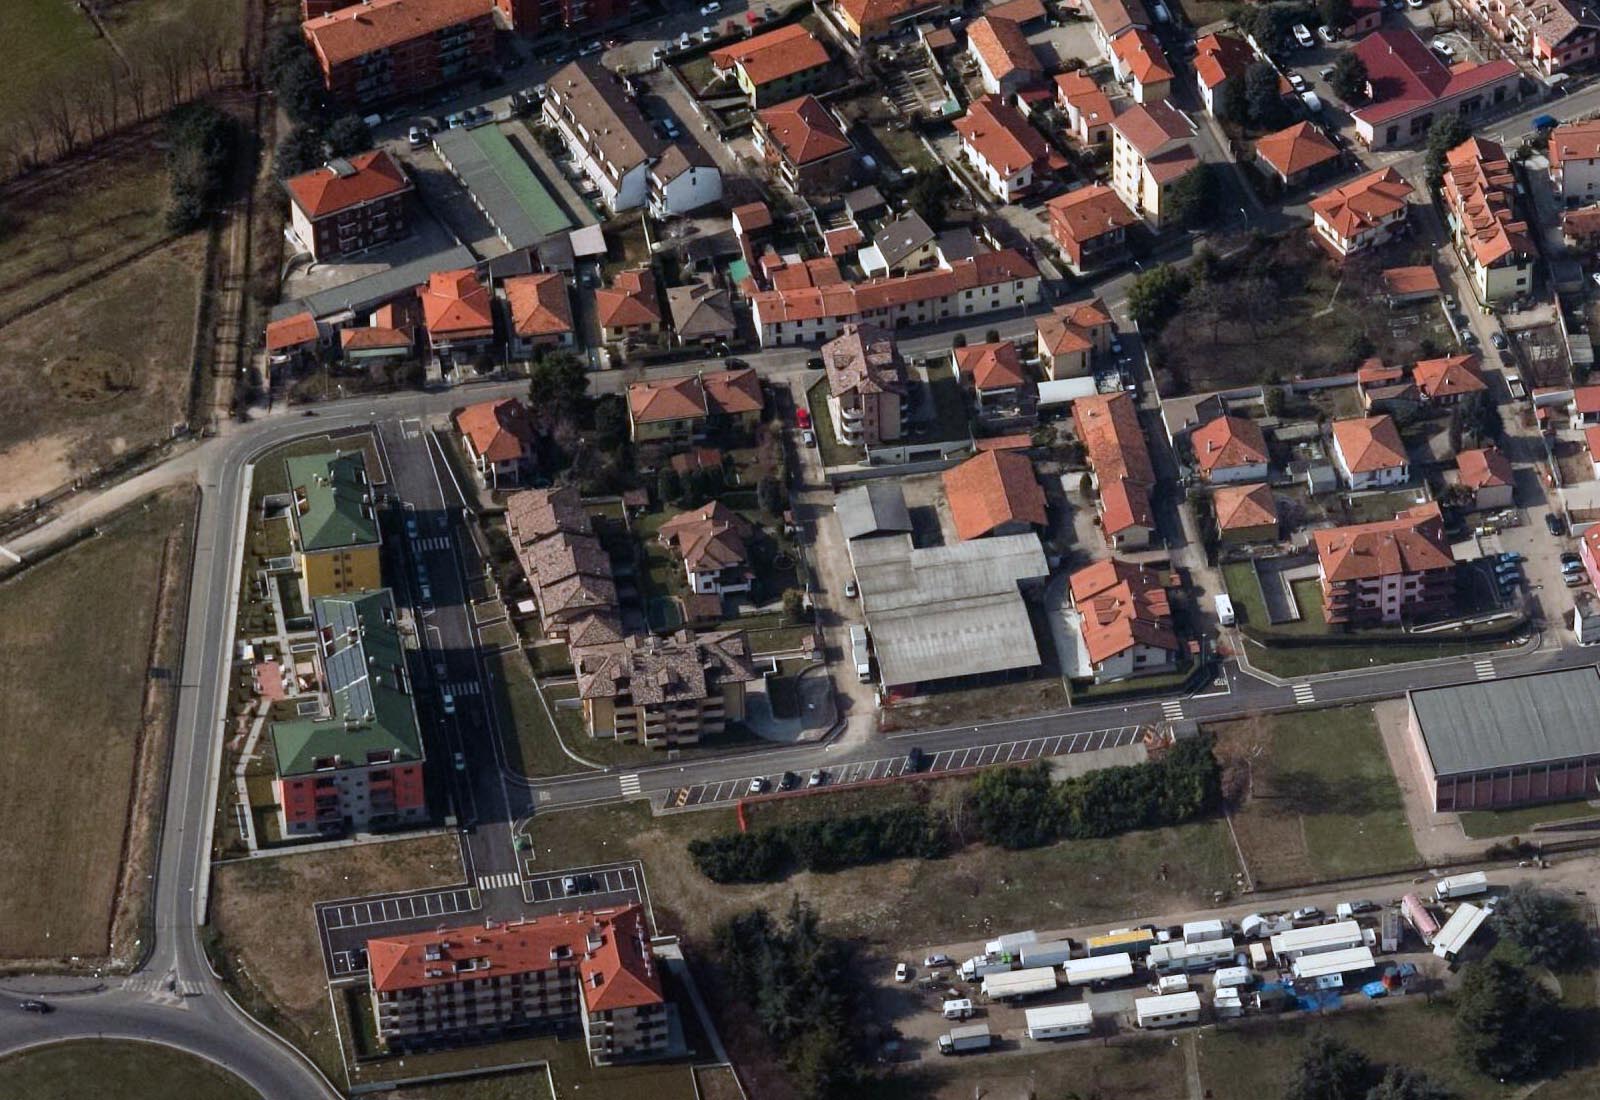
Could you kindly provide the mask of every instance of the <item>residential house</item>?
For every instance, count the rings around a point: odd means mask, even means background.
[[[630,438],[636,443],[686,443],[703,433],[709,412],[703,385],[698,375],[630,383],[627,391],[630,419]]]
[[[1072,606],[1071,618],[1077,643],[1075,652],[1065,656],[1069,678],[1091,679],[1096,683],[1107,683],[1173,670],[1183,657],[1183,648],[1174,629],[1169,596],[1156,571],[1115,559],[1099,560],[1071,574],[1068,582]]]
[[[648,266],[619,272],[614,278],[612,286],[594,289],[594,300],[596,322],[605,341],[637,340],[654,336],[663,331],[664,325],[654,269]]]
[[[1380,168],[1318,195],[1309,204],[1314,221],[1314,237],[1341,258],[1385,243],[1401,234],[1406,227],[1409,208],[1408,198],[1414,189],[1394,168]]]
[[[318,686],[314,709],[300,696],[294,717],[272,722],[269,729],[275,772],[272,786],[280,833],[286,837],[306,837],[420,825],[428,820],[424,770],[426,762],[404,644],[392,595],[386,588],[319,597],[310,604],[315,647],[311,655]]]
[[[705,395],[710,422],[713,426],[732,431],[740,437],[747,437],[759,423],[765,406],[765,395],[760,378],[754,368],[745,367],[732,370],[704,373],[700,376]]]
[[[1562,240],[1569,248],[1588,253],[1600,252],[1600,204],[1573,210],[1563,210],[1561,214]]]
[[[1380,275],[1387,302],[1392,307],[1435,298],[1441,293],[1441,284],[1436,270],[1430,265],[1396,267],[1385,269]]]
[[[737,327],[729,292],[702,281],[685,286],[667,288],[668,310],[671,316],[673,331],[679,346],[702,346],[728,342],[734,338]]]
[[[1202,479],[1214,484],[1265,480],[1269,475],[1270,457],[1263,432],[1254,420],[1232,415],[1224,415],[1194,428],[1189,434],[1195,465]]]
[[[1279,522],[1276,500],[1269,485],[1262,483],[1221,485],[1211,495],[1211,504],[1220,541],[1224,544],[1246,544],[1277,541]]]
[[[1165,100],[1133,106],[1113,120],[1112,186],[1128,207],[1157,229],[1162,227],[1166,213],[1166,200],[1179,180],[1201,163],[1191,142],[1195,132],[1187,118]]]
[[[1579,538],[1578,552],[1586,574],[1596,591],[1600,593],[1600,525],[1590,525]]]
[[[574,487],[517,491],[506,498],[507,529],[518,561],[534,592],[541,625],[547,638],[565,640],[570,647],[616,641],[622,638],[617,592],[610,558],[595,535],[592,522]]]
[[[882,225],[870,245],[860,251],[858,261],[867,275],[900,275],[934,266],[939,262],[938,236],[917,211],[910,211]]]
[[[347,365],[353,368],[364,368],[372,372],[374,377],[381,377],[385,370],[401,363],[410,357],[414,349],[414,340],[411,334],[403,330],[374,324],[344,328],[340,330],[341,353]]]
[[[1318,562],[1324,619],[1328,624],[1372,625],[1413,621],[1448,611],[1454,600],[1455,562],[1444,532],[1439,506],[1432,502],[1411,508],[1390,520],[1312,531]]]
[[[1142,104],[1167,100],[1172,88],[1174,74],[1159,41],[1151,31],[1137,28],[1116,38],[1112,45],[1112,57],[1113,69],[1118,79],[1127,85],[1135,102]]]
[[[1301,121],[1289,127],[1260,137],[1255,144],[1256,164],[1277,180],[1286,189],[1301,187],[1341,161],[1340,152],[1315,125],[1308,121]]]
[[[1086,0],[1092,22],[1091,31],[1100,53],[1109,60],[1113,57],[1113,44],[1117,38],[1136,30],[1150,30],[1155,27],[1143,0]]]
[[[658,542],[676,553],[682,561],[691,592],[700,595],[723,595],[750,591],[753,580],[748,542],[753,532],[749,521],[718,501],[713,501],[703,507],[676,515],[662,524],[658,531]]]
[[[1338,420],[1332,423],[1332,459],[1349,488],[1359,490],[1402,484],[1410,480],[1409,458],[1395,422],[1389,415]]]
[[[1466,354],[1418,361],[1413,368],[1413,378],[1422,397],[1432,405],[1441,406],[1455,405],[1474,394],[1487,392],[1488,386],[1480,372],[1478,355]]]
[[[1591,9],[1577,0],[1459,0],[1454,5],[1471,15],[1497,39],[1508,47],[1512,54],[1526,57],[1545,78],[1585,64],[1596,58],[1600,25]]]
[[[861,46],[888,35],[898,28],[908,26],[916,22],[960,10],[954,0],[832,0],[831,13],[846,35]]]
[[[516,485],[535,468],[537,433],[527,407],[515,397],[476,403],[457,411],[453,419],[468,459],[488,487],[498,489]]]
[[[1031,190],[1048,161],[1049,149],[1042,135],[1018,111],[992,95],[986,95],[973,103],[966,114],[955,122],[955,128],[960,138],[963,158],[975,169],[991,193],[1004,202],[1014,202]]]
[[[494,317],[491,295],[471,268],[431,273],[428,284],[418,289],[429,350],[446,371],[453,369],[453,365],[470,365],[474,360],[488,355],[494,338]]]
[[[1110,99],[1097,82],[1085,70],[1075,70],[1055,76],[1057,106],[1067,119],[1069,131],[1078,142],[1087,146],[1104,144],[1111,140],[1110,124],[1115,115]]]
[[[379,1043],[391,1053],[502,1038],[535,1030],[581,1029],[589,1059],[595,1065],[660,1057],[672,1053],[673,1007],[666,999],[641,906],[548,913],[538,916],[377,936],[365,942],[371,1010]]]
[[[752,137],[756,150],[773,165],[786,186],[796,193],[832,194],[842,190],[854,169],[854,149],[835,117],[815,96],[807,95],[757,111]]]
[[[495,50],[492,0],[365,0],[304,22],[301,29],[321,72],[325,89],[343,107],[354,109],[405,98],[415,98],[489,67]]]
[[[413,188],[404,170],[384,150],[375,150],[344,158],[335,159],[318,168],[289,178],[284,184],[290,198],[291,225],[296,238],[317,262],[330,262],[396,241],[406,233],[405,197]]]
[[[302,358],[315,352],[322,338],[321,327],[309,311],[302,311],[268,323],[265,332],[265,344],[270,366],[281,366],[298,363]]]
[[[659,220],[688,214],[721,201],[723,196],[723,183],[720,170],[700,143],[692,139],[673,142],[649,168],[649,211]]]
[[[1081,275],[1119,259],[1125,250],[1127,230],[1139,220],[1113,189],[1103,184],[1092,184],[1051,199],[1047,206],[1051,234],[1073,274]]]
[[[1351,40],[1357,39],[1378,29],[1382,25],[1384,6],[1381,0],[1351,0],[1346,21],[1337,30],[1340,37]]]
[[[838,282],[808,284],[751,294],[752,316],[762,347],[817,343],[838,336],[849,324],[875,324],[899,328],[1029,306],[1039,300],[1040,280],[1038,269],[1015,249],[978,252],[969,258],[948,259],[938,267],[897,277],[881,277],[854,284]]]
[[[380,531],[363,452],[359,449],[290,457],[284,461],[290,498],[290,546],[299,580],[302,606],[308,607],[315,598],[381,588]]]
[[[565,278],[556,272],[508,277],[502,282],[511,329],[509,345],[511,357],[519,359],[529,359],[539,354],[540,349],[572,347],[574,343],[574,326],[571,305]]]
[[[1196,51],[1193,61],[1198,90],[1206,111],[1214,117],[1218,115],[1224,103],[1228,85],[1232,82],[1242,82],[1249,67],[1256,59],[1253,51],[1243,39],[1227,34],[1211,33],[1196,40]]]
[[[1103,300],[1095,299],[1058,305],[1051,313],[1036,318],[1037,350],[1040,361],[1051,380],[1089,375],[1095,355],[1109,354],[1114,322]]]
[[[1547,152],[1550,179],[1557,196],[1568,203],[1591,203],[1600,201],[1600,119],[1560,124],[1549,133]]]
[[[725,75],[731,74],[754,108],[767,107],[824,88],[830,73],[831,60],[822,38],[798,21],[712,51],[710,55],[714,70]]]
[[[597,57],[580,58],[556,71],[547,81],[542,110],[544,120],[559,134],[573,162],[594,187],[606,209],[614,213],[645,206],[650,198],[649,168],[664,151],[665,142],[659,138],[634,99],[629,96],[619,77],[601,64]]]
[[[1572,395],[1567,407],[1569,417],[1573,424],[1580,426],[1591,426],[1600,425],[1600,385],[1586,385],[1573,388]]]
[[[958,537],[964,540],[1042,531],[1048,524],[1045,496],[1037,480],[1031,459],[1019,451],[992,450],[983,452],[942,473],[945,494]]]
[[[1391,416],[1413,416],[1422,411],[1423,397],[1415,382],[1400,368],[1390,368],[1375,357],[1361,365],[1356,372],[1357,389],[1363,409],[1370,415],[1385,413]]]
[[[618,642],[575,649],[572,657],[589,735],[669,749],[698,743],[702,737],[721,735],[730,723],[745,720],[746,684],[757,678],[747,637],[742,631],[695,633],[684,629],[671,636],[629,635]]]
[[[1379,29],[1357,42],[1349,51],[1362,60],[1368,73],[1369,102],[1351,111],[1359,141],[1372,150],[1424,141],[1435,119],[1451,113],[1466,120],[1519,98],[1520,71],[1512,61],[1499,59],[1483,63],[1464,61],[1449,65],[1440,60],[1409,26]]]
[[[1004,0],[1004,2],[993,4],[986,8],[986,13],[989,17],[1007,19],[1015,22],[1026,31],[1044,30],[1049,24],[1049,13],[1045,8],[1042,0]]]
[[[962,384],[972,395],[978,422],[992,427],[1020,420],[1030,422],[1036,415],[1037,391],[1026,373],[1016,344],[1010,341],[965,346],[953,350],[954,366]]]
[[[844,333],[820,348],[829,390],[827,401],[837,440],[847,445],[871,448],[900,439],[903,431],[902,410],[907,390],[904,365],[891,332],[871,325],[850,325]]]
[[[1453,237],[1479,300],[1490,305],[1526,295],[1531,289],[1535,249],[1527,222],[1518,218],[1515,212],[1517,180],[1502,147],[1486,139],[1470,138],[1447,153],[1442,195]]]
[[[1102,533],[1112,549],[1139,549],[1149,546],[1156,527],[1150,494],[1157,480],[1133,399],[1124,392],[1080,398],[1073,403],[1072,413],[1078,439],[1086,449],[1097,497],[1096,506]]]
[[[1489,511],[1514,507],[1515,485],[1514,471],[1509,459],[1496,447],[1491,447],[1462,450],[1456,456],[1459,484],[1473,493],[1473,511]]]
[[[1021,90],[1038,82],[1042,77],[1044,69],[1019,24],[1009,19],[996,17],[991,14],[977,18],[967,27],[968,51],[979,69],[983,88],[987,94],[1007,101]]]

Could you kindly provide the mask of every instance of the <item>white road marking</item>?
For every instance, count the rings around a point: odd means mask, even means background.
[[[1294,686],[1293,691],[1296,703],[1300,705],[1308,705],[1316,701],[1313,686],[1308,683],[1303,683]]]
[[[641,788],[640,776],[635,772],[619,777],[619,784],[622,794],[626,796],[640,793]]]
[[[505,872],[487,875],[478,876],[478,886],[480,890],[484,890],[515,887],[519,885],[520,881],[517,872]]]
[[[1183,710],[1181,701],[1175,700],[1167,700],[1162,703],[1162,716],[1168,720],[1179,720],[1183,718]]]
[[[1478,681],[1494,679],[1497,674],[1492,659],[1488,658],[1479,658],[1473,664]]]

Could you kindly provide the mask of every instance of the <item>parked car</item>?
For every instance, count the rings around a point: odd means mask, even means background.
[[[604,46],[600,40],[594,40],[583,46],[578,52],[580,57],[588,57],[603,52]]]
[[[1427,0],[1406,0],[1407,6],[1413,9],[1420,9],[1426,6]]]
[[[457,771],[466,771],[466,764],[464,754],[456,751],[453,755],[454,766]]]
[[[715,32],[712,26],[706,24],[698,31],[698,40],[702,43],[710,43],[715,37]]]
[[[1312,34],[1304,23],[1294,24],[1291,30],[1295,40],[1301,47],[1310,48],[1314,43],[1314,39]]]
[[[764,777],[758,776],[751,779],[748,789],[748,794],[755,795],[763,793],[767,788],[767,782]]]
[[[828,773],[823,769],[818,768],[813,770],[808,778],[807,785],[808,788],[815,788],[821,786],[826,782]]]
[[[810,370],[821,370],[825,369],[825,361],[819,356],[813,356],[806,359],[806,368]]]
[[[562,883],[562,890],[565,895],[570,896],[577,894],[579,890],[578,882],[576,876],[563,876]]]
[[[1324,913],[1317,907],[1311,906],[1294,909],[1290,915],[1291,920],[1296,921],[1320,919]]]
[[[782,774],[779,783],[779,789],[785,791],[794,789],[798,784],[798,776],[793,772],[787,771]]]
[[[1581,556],[1575,552],[1568,551],[1561,554],[1559,559],[1563,566],[1573,565],[1577,565],[1581,564]],[[1508,554],[1502,554],[1502,558],[1508,560],[1512,560],[1512,555]],[[1521,556],[1516,554],[1516,560],[1520,560]]]
[[[442,696],[442,701],[444,713],[448,715],[452,715],[456,713],[455,701],[453,695],[446,691]]]
[[[412,125],[408,131],[408,141],[411,148],[418,148],[424,145],[427,137],[426,131],[420,126]]]
[[[720,0],[710,0],[699,8],[702,16],[708,17],[720,11],[721,7]]]
[[[845,596],[850,599],[854,599],[858,597],[860,591],[854,579],[846,582],[844,589]]]
[[[1298,93],[1306,91],[1307,85],[1303,77],[1297,71],[1291,70],[1287,73],[1287,80],[1291,87]]]
[[[904,962],[899,962],[896,966],[894,974],[894,980],[898,983],[904,983],[910,981],[910,967]]]
[[[1448,41],[1442,38],[1436,37],[1431,41],[1430,46],[1434,51],[1446,58],[1453,58],[1454,54],[1454,50]]]
[[[918,747],[914,746],[908,751],[906,765],[907,770],[911,772],[920,772],[928,765],[928,755]]]
[[[1591,274],[1591,278],[1597,286],[1600,286],[1600,270]]]
[[[925,968],[930,968],[951,967],[955,965],[954,960],[948,955],[941,953],[926,956],[923,964]]]
[[[1336,35],[1332,29],[1328,25],[1324,24],[1317,28],[1317,36],[1326,44],[1332,45],[1336,39]]]
[[[685,51],[691,48],[693,44],[693,40],[689,32],[686,31],[682,33],[677,41],[677,46],[680,51]]]
[[[796,407],[796,425],[802,429],[812,428],[812,424],[810,412],[805,406]]]
[[[1561,517],[1552,512],[1545,515],[1545,522],[1548,532],[1554,536],[1562,536],[1565,532],[1565,524]]]
[[[1491,333],[1490,342],[1497,350],[1506,350],[1509,346],[1509,342],[1505,335],[1497,330]]]
[[[54,1010],[52,1005],[45,1001],[36,999],[29,999],[19,1003],[18,1008],[22,1011],[43,1014],[48,1014]]]
[[[802,442],[806,447],[816,447],[816,438],[814,432],[808,429],[803,431],[802,436]]]

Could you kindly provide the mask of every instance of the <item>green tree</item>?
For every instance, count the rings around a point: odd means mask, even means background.
[[[1226,121],[1240,127],[1248,125],[1251,115],[1249,98],[1245,80],[1231,79],[1224,86],[1221,107],[1222,118]]]
[[[1431,188],[1439,187],[1443,179],[1445,159],[1448,153],[1470,137],[1470,129],[1460,116],[1454,113],[1445,113],[1438,117],[1430,127],[1426,149],[1426,179]]]
[[[1352,14],[1350,0],[1317,0],[1317,11],[1323,23],[1329,27],[1331,31],[1337,32],[1350,23]]]
[[[907,192],[907,200],[914,211],[919,214],[930,227],[937,230],[945,225],[947,218],[947,206],[954,196],[955,190],[946,172],[942,169],[920,173]]]
[[[1256,127],[1265,130],[1277,130],[1287,122],[1288,113],[1281,90],[1279,73],[1270,65],[1264,62],[1255,62],[1247,69],[1245,75],[1246,95],[1251,123]]]
[[[1480,391],[1471,395],[1464,403],[1464,429],[1480,443],[1496,442],[1504,435],[1504,424],[1499,408],[1487,392]]]
[[[678,473],[669,464],[660,469],[657,480],[657,494],[659,499],[663,504],[676,502],[682,497],[683,491],[682,481]]]
[[[1129,289],[1128,304],[1130,315],[1142,331],[1157,332],[1176,314],[1188,289],[1190,279],[1183,270],[1170,264],[1161,264],[1142,273],[1134,280]]]
[[[804,594],[800,589],[791,587],[784,590],[782,598],[783,617],[787,622],[794,623],[802,621],[805,617]]]
[[[1358,102],[1366,98],[1369,74],[1365,63],[1361,57],[1353,51],[1343,51],[1335,62],[1330,82],[1333,89],[1340,99],[1349,102]]]
[[[1462,1058],[1488,1076],[1506,1079],[1521,1079],[1536,1075],[1557,1042],[1557,1010],[1554,995],[1521,967],[1492,956],[1484,961],[1467,966],[1462,975],[1455,997],[1455,1028],[1457,1049]]]
[[[775,519],[780,517],[787,505],[781,483],[776,478],[768,476],[761,479],[757,485],[757,498],[760,509],[768,516]]]
[[[1191,229],[1202,227],[1211,223],[1216,216],[1218,201],[1218,186],[1215,171],[1212,165],[1200,162],[1174,184],[1169,197],[1171,214],[1178,224]]]
[[[1310,1039],[1290,1077],[1284,1096],[1286,1100],[1363,1100],[1372,1074],[1372,1066],[1367,1056],[1345,1043],[1328,1035],[1318,1034]]]
[[[350,114],[341,117],[332,123],[326,131],[326,138],[332,154],[337,157],[347,157],[373,148],[373,136],[370,128],[361,116]]]
[[[197,102],[177,108],[169,114],[166,126],[168,146],[166,157],[170,188],[170,201],[167,217],[168,224],[174,231],[184,231],[195,227],[213,210],[226,191],[230,169],[236,155],[241,151],[240,130],[234,118],[209,103]]]
[[[1366,1094],[1365,1100],[1452,1100],[1453,1093],[1419,1071],[1399,1066],[1389,1066],[1379,1083],[1371,1088]]]
[[[544,419],[547,424],[574,423],[585,410],[589,380],[588,370],[583,362],[569,350],[545,351],[533,363],[530,370],[529,404],[535,415]]]
[[[595,400],[593,413],[594,423],[593,443],[602,451],[615,452],[628,447],[628,415],[625,400],[619,394],[605,394]]]
[[[281,181],[317,168],[325,162],[325,144],[321,135],[314,127],[294,124],[279,144],[275,153],[275,173]]]
[[[1078,488],[1080,496],[1086,501],[1092,500],[1094,496],[1094,479],[1092,473],[1086,471],[1081,475]]]
[[[272,83],[280,105],[295,123],[320,125],[327,121],[328,101],[320,68],[307,50],[302,50],[298,56],[285,61],[282,67],[278,70]]]
[[[1491,922],[1498,935],[1514,944],[1531,963],[1555,970],[1571,969],[1583,963],[1589,954],[1587,931],[1574,906],[1568,899],[1528,883],[1518,883],[1498,900]]]

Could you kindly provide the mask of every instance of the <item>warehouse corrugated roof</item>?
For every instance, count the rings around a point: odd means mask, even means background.
[[[1436,775],[1443,776],[1600,755],[1600,729],[1594,718],[1600,711],[1600,668],[1590,666],[1410,692],[1408,696]]]

